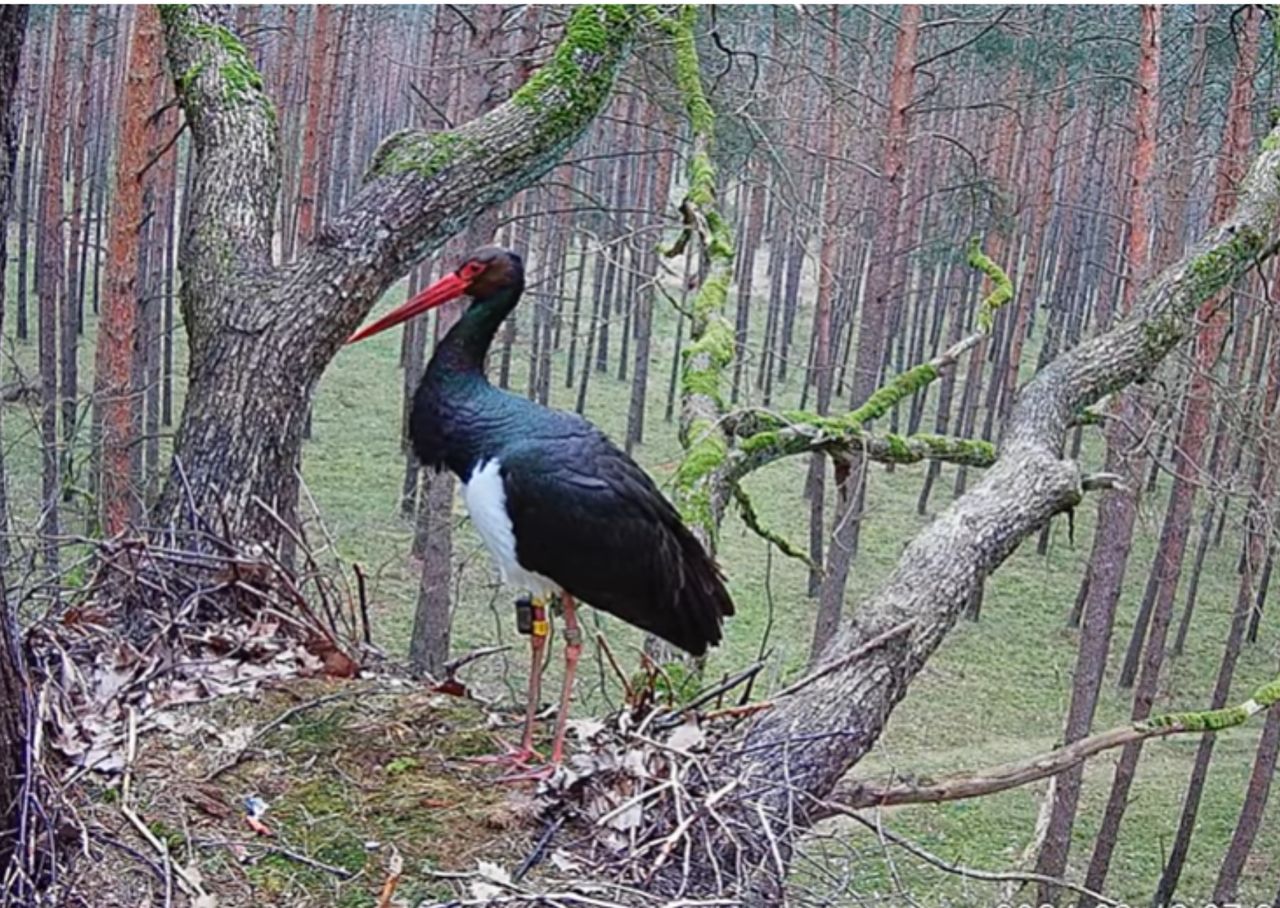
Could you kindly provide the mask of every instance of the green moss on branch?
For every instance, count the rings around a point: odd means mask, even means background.
[[[459,157],[463,151],[476,146],[474,141],[456,132],[444,131],[429,134],[413,130],[401,130],[390,135],[375,151],[369,167],[369,176],[387,176],[400,173],[411,172],[423,179],[430,179],[443,171]]]
[[[748,494],[739,485],[734,483],[734,495],[741,518],[746,526],[775,547],[784,555],[799,561],[816,571],[821,572],[821,566],[817,564],[804,552],[796,547],[780,534],[764,526],[761,521]]]
[[[533,137],[539,148],[556,149],[571,141],[600,113],[613,87],[617,68],[635,32],[636,14],[631,6],[595,5],[577,8],[567,21],[563,35],[551,58],[513,94],[505,111],[524,110],[537,113],[537,122],[525,125],[535,133]],[[487,146],[486,138],[479,128],[467,124],[456,129],[429,133],[405,129],[387,138],[375,153],[367,174],[372,178],[408,173],[430,180],[463,158]]]
[[[989,333],[992,328],[996,311],[1012,299],[1014,291],[1012,281],[1003,269],[982,251],[978,238],[974,237],[970,243],[967,260],[970,266],[982,272],[992,281],[993,288],[986,298],[980,303],[977,315],[978,328],[984,333]]]
[[[1243,724],[1253,715],[1273,707],[1280,702],[1280,676],[1254,691],[1248,700],[1241,704],[1225,708],[1194,712],[1181,712],[1158,715],[1138,724],[1138,728],[1155,728],[1174,727],[1188,731],[1217,731]]]
[[[511,104],[550,115],[557,128],[576,132],[594,117],[613,84],[616,64],[621,55],[617,52],[634,31],[635,11],[632,7],[617,5],[593,5],[578,8],[569,18],[562,38],[550,60],[513,94]],[[588,62],[603,58],[607,63],[602,66],[588,67]]]
[[[189,5],[165,5],[160,8],[161,19],[168,30],[185,38],[192,48],[192,59],[181,73],[176,74],[175,85],[180,93],[189,93],[202,76],[209,72],[212,65],[217,67],[222,101],[228,104],[260,104],[271,119],[275,117],[274,107],[266,94],[262,77],[240,39],[226,26],[218,22],[199,20]]]
[[[852,426],[860,426],[884,416],[894,405],[910,397],[936,379],[939,373],[937,367],[930,363],[925,363],[903,372],[875,392],[861,405],[842,419]]]

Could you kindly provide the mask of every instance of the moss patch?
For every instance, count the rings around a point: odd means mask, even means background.
[[[473,703],[408,686],[380,687],[360,682],[292,681],[256,699],[232,698],[199,710],[203,731],[186,736],[145,735],[133,783],[135,807],[153,833],[177,855],[189,856],[222,906],[366,906],[375,904],[393,847],[404,859],[400,894],[437,898],[451,894],[448,885],[427,871],[473,869],[478,856],[506,865],[525,845],[527,812],[524,789],[492,784],[498,769],[463,763],[459,758],[494,751],[497,745],[487,730],[487,715]],[[209,771],[227,761],[230,752],[210,731],[227,735],[250,726],[259,729],[291,708],[337,694],[337,699],[302,710],[254,741],[243,762],[205,783]],[[253,793],[269,805],[263,820],[276,835],[258,838],[245,823],[244,798]],[[86,809],[105,825],[115,828],[119,810],[114,788],[103,788]],[[330,872],[284,854],[286,850],[329,866]],[[145,852],[149,847],[140,841],[130,843]]]

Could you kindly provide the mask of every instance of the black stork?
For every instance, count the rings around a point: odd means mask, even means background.
[[[574,414],[553,410],[491,386],[484,374],[485,358],[497,329],[515,307],[524,289],[524,263],[517,253],[498,247],[484,247],[471,254],[460,266],[382,318],[354,334],[348,343],[361,340],[466,294],[473,302],[436,348],[417,389],[411,415],[411,435],[416,455],[425,466],[450,469],[463,484],[465,504],[504,581],[531,594],[538,609],[557,597],[563,610],[566,666],[551,755],[553,766],[562,760],[566,722],[582,637],[575,610],[580,600],[654,634],[696,656],[721,640],[721,620],[734,612],[719,569],[648,475],[596,427]],[[533,748],[533,722],[539,704],[545,629],[536,627],[521,748],[501,759],[519,766],[538,756]]]

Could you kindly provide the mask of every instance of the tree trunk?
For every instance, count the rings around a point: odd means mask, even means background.
[[[1274,464],[1268,461],[1264,452],[1255,468],[1254,493],[1245,546],[1244,569],[1241,574],[1236,600],[1210,707],[1217,710],[1226,704],[1253,602],[1254,578],[1262,565],[1266,540],[1265,522],[1274,478]],[[1216,735],[1206,735],[1199,743],[1177,830],[1153,900],[1154,904],[1171,904],[1190,845],[1216,739]]]
[[[863,295],[864,299],[858,330],[857,356],[852,385],[851,403],[854,408],[866,402],[879,384],[887,342],[887,327],[896,287],[892,286],[899,240],[897,233],[907,162],[910,125],[908,111],[914,91],[914,71],[921,7],[917,5],[903,6],[897,32],[889,92],[889,108],[882,158],[877,224]],[[819,608],[810,650],[810,665],[816,665],[841,619],[848,575],[856,550],[864,500],[867,464],[863,457],[855,456],[837,472],[843,481],[838,483],[837,505],[826,565],[819,592]],[[823,219],[829,233],[837,219],[832,209]],[[834,46],[839,30],[833,22],[832,41]],[[828,153],[837,151],[834,138]],[[820,385],[819,412],[823,411]]]
[[[1080,593],[1082,629],[1063,741],[1068,744],[1089,734],[1108,657],[1116,609],[1131,548],[1142,472],[1142,459],[1137,449],[1142,445],[1143,406],[1135,389],[1122,394],[1115,409],[1117,417],[1106,424],[1107,469],[1124,476],[1129,492],[1114,492],[1100,497],[1092,552]],[[1130,228],[1126,250],[1128,276],[1121,302],[1122,317],[1129,315],[1139,289],[1149,274],[1151,232],[1154,214],[1152,193],[1158,116],[1160,7],[1148,5],[1140,8],[1141,36],[1135,118],[1138,136],[1130,177],[1129,216]],[[1083,775],[1082,764],[1061,773],[1052,787],[1052,803],[1046,831],[1037,859],[1036,873],[1059,878],[1065,871]],[[1040,885],[1039,901],[1052,903],[1059,895],[1052,887]]]
[[[1213,393],[1209,375],[1226,326],[1215,297],[1202,304],[1197,319],[1206,326],[1196,338],[1195,367],[1185,401],[1178,443],[1175,449],[1175,476],[1156,561],[1152,568],[1155,587],[1154,602],[1149,612],[1149,628],[1136,626],[1121,674],[1122,683],[1136,671],[1142,640],[1146,635],[1146,651],[1135,693],[1132,715],[1136,721],[1148,715],[1157,690],[1170,614],[1185,545],[1198,468]],[[1233,88],[1223,160],[1218,173],[1213,215],[1215,220],[1229,210],[1239,174],[1238,161],[1247,142],[1252,73],[1257,47],[1257,22],[1254,10],[1246,14],[1246,24]],[[1086,885],[1097,891],[1104,885],[1141,748],[1141,742],[1124,747],[1116,770],[1111,792],[1086,877]]]
[[[3,585],[3,577],[9,561],[9,515],[6,458],[5,446],[0,446],[0,603],[3,607],[0,617],[6,624],[0,631],[6,645],[0,656],[0,718],[0,764],[5,768],[0,785],[0,807],[6,820],[5,830],[11,832],[18,774],[17,747],[23,742],[21,701],[14,695],[18,689],[15,674],[19,661],[11,657],[16,651],[15,640],[10,640],[11,622]],[[8,262],[8,225],[13,206],[17,150],[18,74],[29,9],[24,5],[0,7],[0,225],[6,225],[0,232],[0,288],[5,288]],[[13,835],[7,834],[0,838],[0,867],[7,866]],[[0,293],[0,337],[4,336],[4,324],[6,293]],[[25,280],[25,275],[19,272],[18,281]]]
[[[28,843],[21,840],[19,826],[22,794],[28,775],[28,735],[27,716],[33,714],[16,616],[7,594],[4,573],[8,558],[4,455],[0,450],[0,812],[4,834],[0,836],[0,871],[5,881],[0,898],[6,904],[35,904],[43,880],[12,871],[12,864]],[[13,203],[13,182],[17,153],[16,139],[18,70],[28,17],[27,6],[15,5],[0,7],[0,223],[7,226]],[[0,231],[0,287],[4,287],[7,252],[7,229]],[[3,326],[5,294],[0,294],[0,331]]]
[[[50,28],[34,29],[34,43],[28,57],[30,64],[26,74],[25,125],[22,143],[22,163],[19,178],[16,317],[15,327],[17,340],[24,341],[29,337],[28,318],[29,265],[31,236],[33,186],[35,182],[36,150],[41,121],[40,89],[46,56],[44,50]]]
[[[379,148],[361,192],[290,263],[276,267],[271,259],[271,228],[279,171],[274,114],[259,82],[218,8],[166,7],[164,15],[172,71],[192,75],[179,81],[179,94],[196,146],[196,173],[180,255],[184,283],[182,300],[190,352],[188,396],[175,441],[173,466],[152,517],[155,525],[189,526],[195,514],[224,516],[229,531],[272,547],[282,535],[272,511],[291,521],[297,494],[296,472],[307,405],[320,375],[376,299],[421,256],[432,251],[482,211],[505,200],[549,168],[593,118],[611,92],[616,65],[627,49],[635,21],[623,7],[582,8],[573,14],[579,25],[593,21],[599,27],[571,28],[545,68],[496,110],[446,134],[396,133]]]
[[[1201,317],[1208,327],[1196,339],[1195,362],[1183,406],[1179,437],[1174,449],[1174,479],[1164,520],[1160,543],[1152,568],[1155,596],[1149,608],[1145,599],[1133,629],[1119,679],[1122,688],[1133,685],[1148,624],[1155,612],[1171,608],[1181,570],[1213,400],[1212,372],[1227,326],[1226,311],[1219,300],[1208,300],[1202,308]],[[1217,221],[1230,207],[1235,188],[1241,176],[1251,134],[1252,82],[1258,41],[1255,11],[1251,11],[1246,22],[1232,88],[1222,152],[1217,175],[1212,217]]]
[[[1270,339],[1268,393],[1260,403],[1259,411],[1253,422],[1253,437],[1261,439],[1257,447],[1245,523],[1245,537],[1240,568],[1239,586],[1210,707],[1216,709],[1226,704],[1241,648],[1243,644],[1256,592],[1255,579],[1263,568],[1270,529],[1269,522],[1277,470],[1275,434],[1277,429],[1276,390],[1280,385],[1280,332],[1272,332]],[[1195,827],[1198,808],[1217,736],[1209,735],[1200,741],[1185,797],[1183,811],[1154,899],[1155,904],[1169,904],[1173,899]],[[1247,354],[1242,350],[1238,355],[1242,360]]]
[[[57,8],[48,114],[46,118],[42,154],[42,182],[40,208],[40,242],[38,250],[39,345],[39,368],[41,380],[41,429],[42,451],[41,532],[46,570],[52,575],[58,572],[59,500],[61,488],[60,440],[58,430],[58,381],[59,314],[65,294],[66,254],[64,222],[64,170],[67,93],[66,58],[69,52],[71,7]]]
[[[822,234],[818,265],[818,283],[811,336],[810,359],[800,405],[805,408],[810,385],[816,386],[816,413],[826,415],[829,411],[832,395],[834,366],[832,352],[834,299],[837,282],[839,225],[836,216],[842,189],[838,160],[841,141],[840,114],[836,92],[840,55],[840,6],[832,6],[828,42],[826,74],[832,85],[827,105],[824,155],[826,162],[822,196]],[[818,594],[823,584],[823,575],[820,569],[824,562],[823,547],[826,534],[825,509],[826,494],[825,481],[827,457],[816,451],[809,459],[809,469],[804,492],[810,503],[809,524],[810,556],[809,592],[811,596]],[[836,603],[834,614],[820,604],[810,650],[811,663],[829,638],[829,625],[838,620],[840,603]],[[837,475],[847,476],[847,469]]]
[[[1277,764],[1277,757],[1280,752],[1280,708],[1273,706],[1268,713],[1258,745],[1253,767],[1246,790],[1244,800],[1231,841],[1221,863],[1211,902],[1220,905],[1236,902],[1240,878],[1262,822]]]
[[[438,678],[443,677],[443,668],[449,654],[451,633],[451,600],[452,509],[455,485],[454,476],[444,472],[432,474],[424,472],[423,515],[423,553],[418,596],[409,655],[411,665],[416,671]]]
[[[85,36],[79,47],[79,72],[77,80],[75,114],[71,120],[67,142],[70,162],[69,178],[72,189],[70,220],[68,232],[69,244],[60,317],[60,386],[62,433],[62,475],[69,477],[73,475],[77,427],[78,367],[78,341],[83,329],[81,318],[83,307],[81,224],[83,217],[85,166],[87,153],[85,140],[92,87],[90,63],[96,36],[97,11],[91,7],[84,13],[88,18]],[[73,496],[69,482],[63,492],[63,501],[70,501]]]
[[[314,237],[319,205],[318,190],[320,179],[320,156],[322,147],[327,147],[327,137],[324,133],[324,126],[327,122],[331,46],[336,42],[331,27],[331,18],[336,7],[322,4],[313,8],[314,21],[308,61],[305,123],[300,168],[295,246],[304,244]]]
[[[98,331],[95,376],[95,400],[101,409],[101,441],[99,490],[100,521],[107,536],[121,533],[134,524],[142,512],[133,455],[139,439],[133,416],[133,374],[136,360],[135,339],[138,332],[138,306],[140,234],[143,223],[143,180],[148,157],[147,123],[153,86],[161,76],[161,27],[155,7],[139,7],[134,13],[127,79],[121,101],[121,123],[108,237],[106,285]]]

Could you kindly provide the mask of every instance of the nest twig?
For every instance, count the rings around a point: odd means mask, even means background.
[[[156,726],[155,718],[166,706],[203,701],[251,688],[267,679],[293,675],[355,676],[370,650],[362,646],[357,603],[340,600],[333,578],[324,576],[301,535],[292,537],[302,574],[260,546],[212,531],[207,523],[199,530],[118,536],[104,541],[75,537],[61,541],[80,550],[74,572],[39,579],[37,586],[9,590],[11,602],[26,602],[25,614],[39,613],[24,629],[20,659],[27,693],[23,706],[27,733],[18,814],[18,842],[0,880],[0,904],[72,904],[73,858],[107,833],[87,829],[61,794],[84,773],[125,773],[138,735]],[[143,861],[172,883],[174,872],[164,854]],[[176,884],[190,892],[199,888],[179,875]]]

